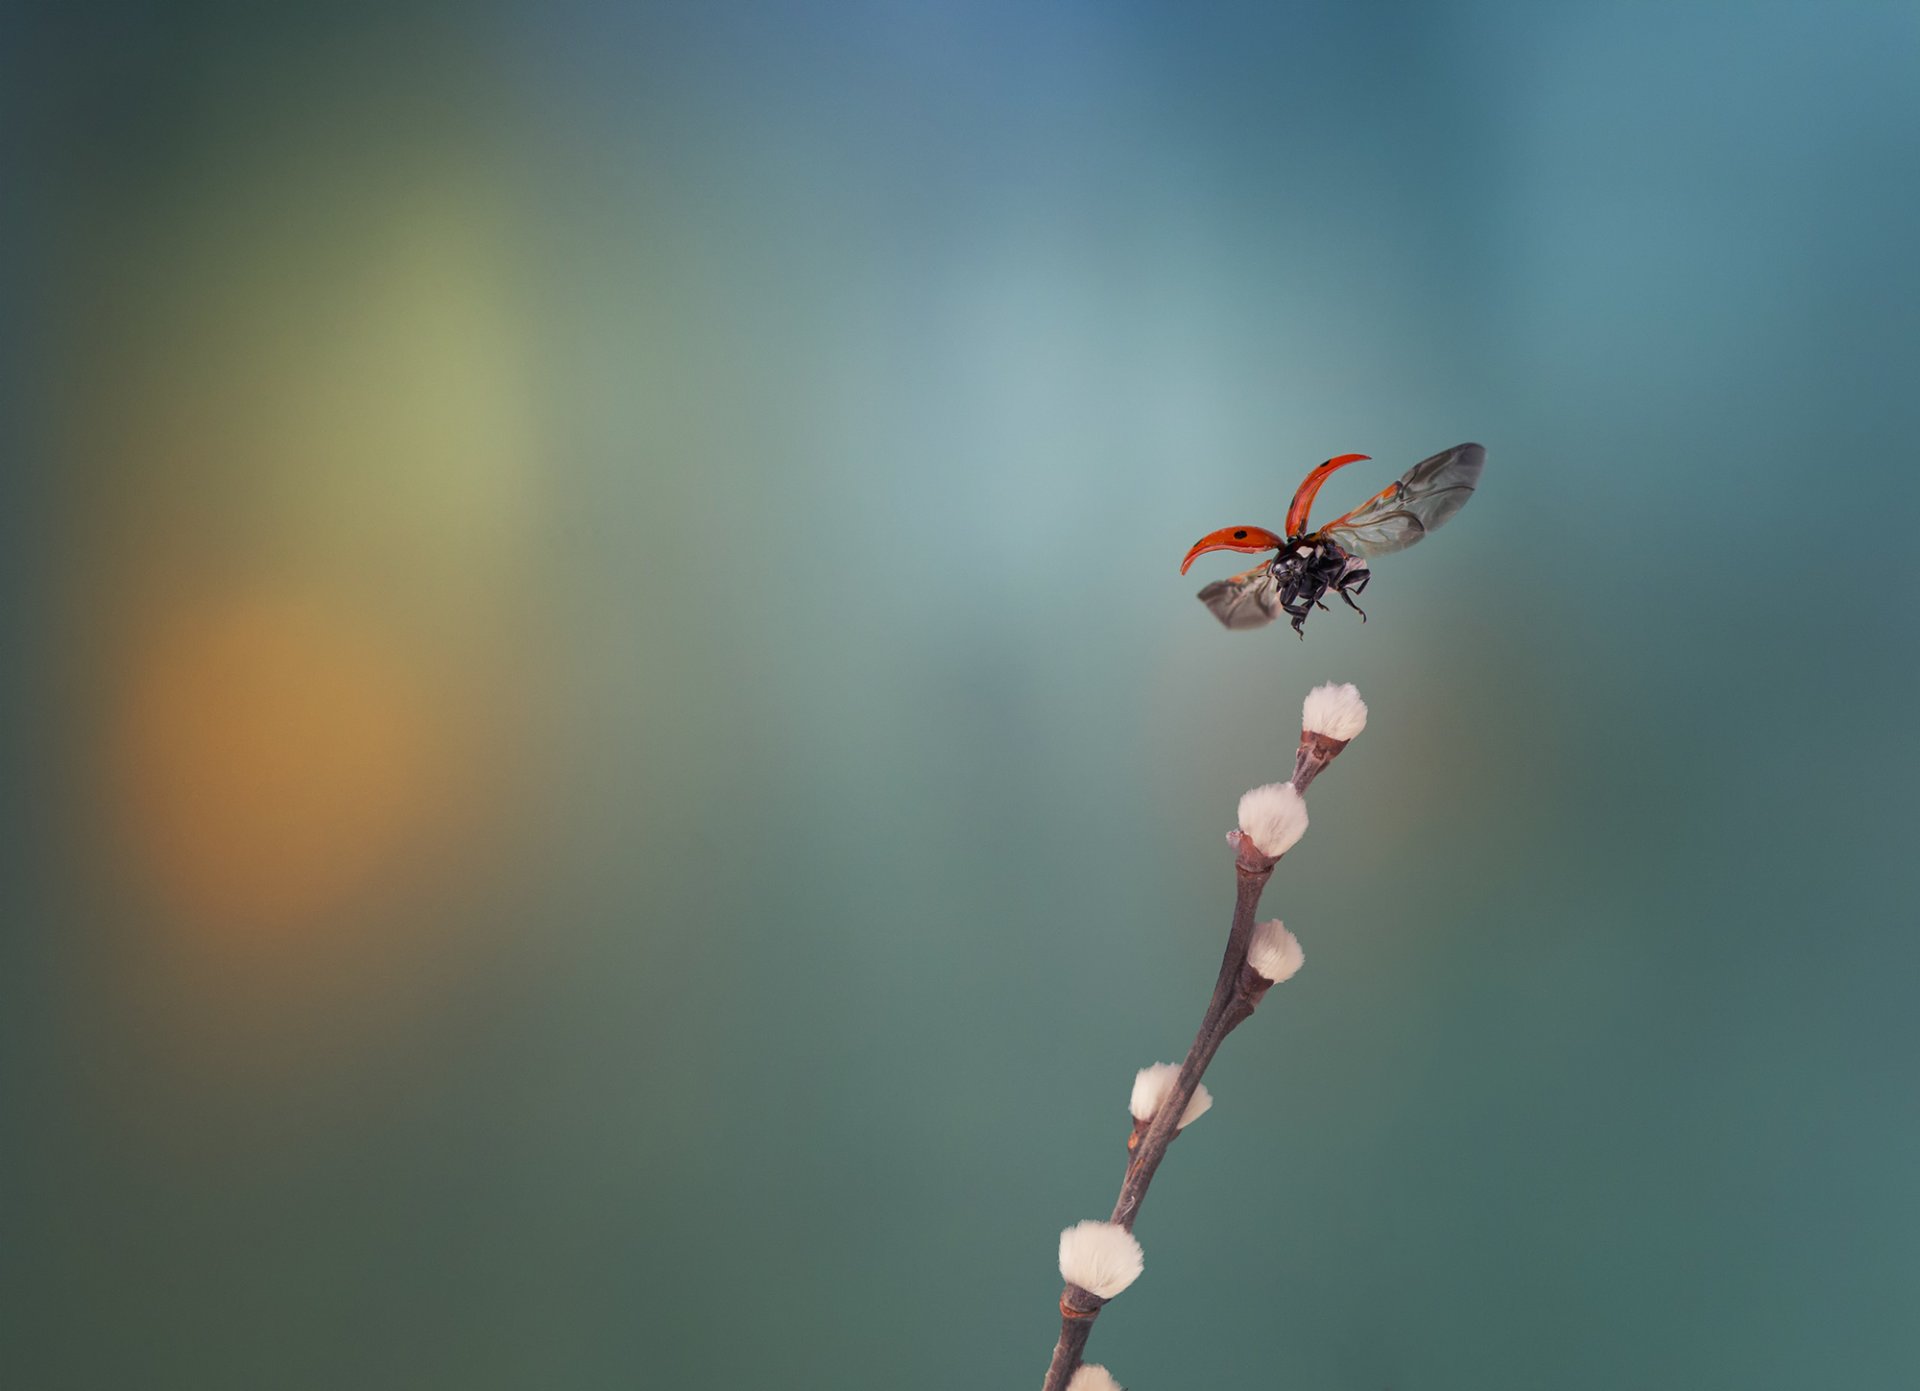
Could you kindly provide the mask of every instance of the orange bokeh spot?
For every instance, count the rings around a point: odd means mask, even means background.
[[[403,869],[433,808],[442,760],[424,674],[408,653],[349,608],[310,596],[257,591],[203,596],[162,606],[139,628],[114,706],[114,799],[142,877],[184,918],[217,930],[278,930],[321,920]]]

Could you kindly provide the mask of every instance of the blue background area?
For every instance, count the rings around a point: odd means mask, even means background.
[[[23,603],[7,753],[20,794],[7,896],[3,1380],[24,1387],[1032,1386],[1056,1332],[1055,1232],[1112,1204],[1133,1069],[1182,1055],[1208,991],[1233,892],[1223,836],[1244,787],[1285,775],[1307,688],[1356,681],[1373,723],[1312,794],[1313,827],[1268,890],[1309,962],[1222,1051],[1212,1112],[1176,1145],[1139,1223],[1147,1273],[1096,1326],[1090,1352],[1130,1387],[1907,1387],[1920,1379],[1920,1116],[1913,1104],[1917,580],[1910,559],[1920,417],[1920,12],[1908,5],[711,5],[483,8],[116,8],[10,20],[12,124],[26,135],[12,291],[24,343],[10,587]],[[1365,625],[1340,609],[1292,633],[1225,634],[1191,598],[1228,558],[1174,573],[1192,539],[1223,524],[1278,525],[1298,477],[1333,453],[1372,454],[1327,485],[1322,517],[1460,439],[1488,446],[1482,491],[1440,537],[1377,564]]]

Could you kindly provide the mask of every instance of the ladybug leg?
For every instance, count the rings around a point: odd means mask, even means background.
[[[1336,585],[1337,591],[1344,602],[1365,620],[1367,615],[1354,601],[1354,596],[1364,591],[1371,577],[1371,571],[1361,563],[1350,562],[1341,575]]]
[[[1298,636],[1304,638],[1304,623],[1312,610],[1311,601],[1304,595],[1289,594],[1283,597],[1282,606],[1291,617],[1291,625]]]

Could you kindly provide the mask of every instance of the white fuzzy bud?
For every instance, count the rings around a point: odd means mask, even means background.
[[[1110,1299],[1126,1289],[1143,1271],[1143,1251],[1132,1233],[1115,1223],[1088,1219],[1062,1231],[1059,1246],[1059,1266],[1062,1277],[1070,1284],[1078,1286],[1103,1299]]]
[[[1253,930],[1247,960],[1252,969],[1271,982],[1278,983],[1287,980],[1299,971],[1304,962],[1304,953],[1298,941],[1279,919],[1259,922]]]
[[[1181,1071],[1177,1064],[1158,1063],[1139,1070],[1136,1075],[1130,1099],[1130,1111],[1135,1120],[1142,1123],[1150,1122]],[[1204,1084],[1198,1084],[1183,1113],[1176,1129],[1183,1129],[1212,1107],[1213,1099]]]
[[[1349,742],[1365,729],[1368,708],[1353,684],[1326,683],[1311,690],[1303,703],[1302,728],[1305,733],[1316,733],[1342,743]]]
[[[1081,1364],[1067,1384],[1067,1391],[1125,1391],[1105,1367],[1098,1364]]]
[[[1251,789],[1241,797],[1238,810],[1239,827],[1261,853],[1273,859],[1282,856],[1296,844],[1308,826],[1308,814],[1303,799],[1291,783],[1274,783]]]

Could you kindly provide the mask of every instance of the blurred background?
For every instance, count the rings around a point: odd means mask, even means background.
[[[110,3],[7,15],[9,180],[6,775],[0,1381],[23,1388],[1037,1386],[1056,1332],[1055,1233],[1113,1202],[1134,1069],[1182,1056],[1211,984],[1233,894],[1225,834],[1242,789],[1286,774],[1307,688],[1356,681],[1373,723],[1312,794],[1313,827],[1267,893],[1309,958],[1213,1068],[1214,1111],[1176,1146],[1140,1222],[1147,1274],[1097,1326],[1090,1353],[1131,1387],[1906,1387],[1920,1379],[1920,1113],[1914,1105],[1917,584],[1911,561],[1920,411],[1920,14],[1911,5],[1087,4],[156,6]],[[1292,632],[1224,633],[1192,597],[1236,557],[1175,569],[1199,534],[1241,521],[1277,527],[1299,476],[1333,453],[1373,454],[1327,486],[1323,517],[1462,439],[1489,447],[1481,493],[1441,536],[1377,565],[1365,623],[1340,609]]]

